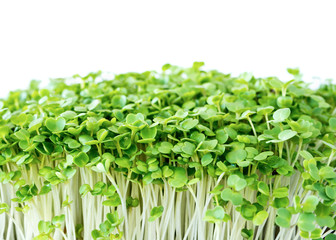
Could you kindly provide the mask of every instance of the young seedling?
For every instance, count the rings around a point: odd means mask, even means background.
[[[49,88],[41,88],[34,80],[28,89],[13,91],[0,102],[0,239],[32,240],[113,239],[183,239],[226,240],[335,239],[336,221],[336,146],[336,86],[328,82],[314,90],[304,83],[298,69],[287,69],[294,79],[285,83],[275,77],[259,78],[247,73],[234,77],[215,70],[205,71],[201,69],[203,63],[195,62],[191,68],[182,68],[168,64],[164,65],[161,72],[126,73],[117,75],[112,79],[103,79],[101,72],[91,73],[85,76],[73,75],[74,83],[69,83],[67,79],[52,79]]]

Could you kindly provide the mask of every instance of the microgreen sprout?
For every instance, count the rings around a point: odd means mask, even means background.
[[[191,68],[182,68],[168,64],[164,65],[161,72],[126,73],[117,75],[112,79],[102,79],[101,71],[83,76],[72,76],[81,83],[68,84],[67,79],[52,79],[49,88],[40,88],[35,80],[28,89],[11,92],[8,97],[0,101],[0,238],[8,240],[91,239],[99,240],[124,239],[203,239],[207,240],[272,239],[335,239],[336,221],[336,86],[330,83],[321,85],[319,89],[313,90],[302,81],[302,76],[297,69],[287,69],[294,79],[284,83],[275,77],[258,78],[248,73],[235,77],[215,71],[202,71],[202,63],[195,62]]]

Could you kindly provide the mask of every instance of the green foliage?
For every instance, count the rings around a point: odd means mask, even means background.
[[[286,228],[288,228],[290,227],[290,223],[292,215],[290,211],[285,208],[281,208],[277,210],[277,216],[275,220],[275,222],[278,226]]]
[[[110,213],[106,214],[106,220],[102,223],[99,225],[99,229],[96,229],[91,232],[91,235],[94,240],[99,239],[122,239],[123,235],[123,232],[119,230],[119,225],[123,222],[123,218],[120,218],[117,212],[112,212],[114,213]]]
[[[59,132],[63,130],[66,124],[66,120],[64,118],[60,117],[56,119],[52,118],[48,118],[45,123],[46,127],[52,132],[55,133]]]
[[[239,191],[245,188],[247,184],[246,180],[242,178],[241,178],[237,175],[233,175],[235,174],[228,176],[227,184],[231,187],[232,187],[237,191]]]
[[[17,217],[11,211],[18,211],[24,215],[43,198],[47,199],[58,191],[63,198],[59,203],[67,211],[80,202],[68,196],[64,189],[69,185],[80,188],[70,190],[83,199],[82,204],[96,198],[97,205],[91,203],[91,208],[104,209],[105,218],[90,235],[94,239],[122,239],[129,226],[123,225],[124,214],[141,213],[139,221],[154,221],[161,217],[170,224],[169,211],[177,213],[176,208],[168,206],[171,202],[185,206],[183,213],[189,211],[190,203],[194,204],[193,213],[185,215],[198,221],[202,219],[211,223],[229,222],[226,226],[237,226],[233,221],[239,220],[244,228],[237,233],[247,239],[254,239],[262,227],[277,228],[276,234],[286,231],[299,234],[304,238],[317,239],[324,235],[326,227],[335,231],[336,168],[336,118],[334,112],[336,101],[336,87],[328,83],[315,90],[310,89],[301,80],[301,73],[296,69],[287,69],[294,79],[285,83],[274,77],[258,78],[246,73],[236,78],[219,72],[201,70],[202,63],[196,63],[190,68],[185,69],[166,64],[161,72],[128,73],[117,75],[111,80],[105,80],[99,71],[83,77],[73,76],[82,83],[69,83],[64,79],[55,79],[47,89],[40,88],[33,83],[29,89],[12,92],[7,98],[0,101],[0,184],[12,187],[13,193],[5,192],[4,203],[0,203],[0,213]],[[56,231],[64,231],[64,214],[39,222],[38,227],[40,234],[36,239],[49,239]],[[76,228],[77,238],[88,229],[81,219]],[[72,216],[77,222],[82,216]],[[173,199],[161,201],[166,196]],[[325,239],[333,239],[332,233]]]
[[[162,214],[164,210],[164,207],[162,206],[158,206],[160,207],[155,207],[151,210],[150,214],[150,218],[147,220],[150,222],[154,221],[159,218]]]
[[[266,220],[268,216],[268,212],[267,212],[263,210],[263,211],[258,212],[253,218],[253,223],[258,226],[259,225],[260,225]]]
[[[210,209],[206,211],[204,218],[204,220],[213,223],[218,223],[222,221],[228,221],[229,219],[229,217],[225,212],[223,208],[224,207],[218,206],[217,205],[214,209]]]
[[[40,240],[49,239],[51,238],[51,234],[55,231],[56,228],[61,228],[62,225],[65,219],[65,215],[60,215],[58,216],[54,216],[52,219],[52,221],[45,221],[41,220],[38,224],[38,229],[40,234],[33,239],[35,240]]]
[[[176,167],[178,168],[174,168],[173,173],[173,174],[169,179],[168,181],[171,186],[176,188],[180,188],[184,186],[187,182],[188,180],[185,169],[181,167]]]

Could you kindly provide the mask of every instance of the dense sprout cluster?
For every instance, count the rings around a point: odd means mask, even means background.
[[[295,69],[288,69],[294,80],[284,83],[274,77],[266,78],[256,78],[249,74],[232,77],[216,71],[204,71],[199,68],[204,64],[196,62],[191,68],[184,69],[169,65],[163,66],[162,72],[127,73],[115,76],[113,80],[103,79],[101,73],[92,73],[84,77],[73,76],[72,80],[79,83],[68,84],[66,79],[53,79],[49,88],[42,89],[34,81],[28,90],[11,92],[9,96],[0,102],[0,214],[0,238],[9,239],[181,239],[323,239],[335,239],[336,183],[335,163],[336,141],[336,87],[330,84],[321,86],[319,90],[312,90],[302,81],[299,71]]]

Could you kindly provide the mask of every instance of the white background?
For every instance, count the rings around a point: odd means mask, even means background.
[[[291,79],[286,71],[286,67],[299,67],[307,81],[318,81],[328,78],[336,78],[336,66],[335,62],[336,52],[336,1],[330,1],[199,1],[175,0],[165,1],[148,1],[144,0],[132,1],[46,1],[0,1],[0,97],[4,97],[11,90],[27,87],[31,79],[38,79],[46,83],[48,78],[67,77],[77,73],[84,74],[93,71],[102,70],[106,72],[119,73],[131,71],[159,70],[163,64],[168,63],[188,67],[195,61],[205,61],[205,69],[215,69],[235,75],[247,71],[259,77],[274,75],[284,80]]]

